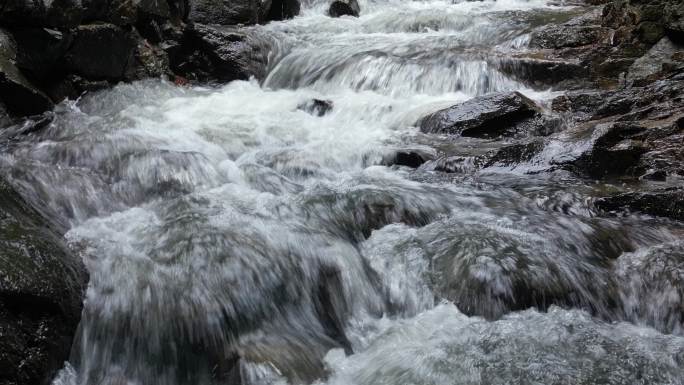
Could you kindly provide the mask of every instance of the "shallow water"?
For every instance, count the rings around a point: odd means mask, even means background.
[[[583,181],[564,173],[527,174],[535,165],[447,176],[434,171],[382,166],[399,149],[407,147],[436,151],[446,139],[420,136],[413,124],[426,113],[492,91],[519,90],[542,103],[559,90],[532,90],[492,68],[489,58],[523,47],[532,27],[571,16],[576,9],[548,5],[543,1],[508,0],[495,2],[361,1],[362,18],[331,19],[324,15],[327,1],[306,4],[300,18],[253,28],[278,43],[271,56],[270,71],[263,83],[237,81],[219,88],[181,88],[160,80],[124,85],[58,106],[55,122],[25,143],[16,143],[2,165],[12,182],[66,226],[68,243],[83,257],[91,276],[83,318],[71,359],[54,384],[233,384],[239,376],[245,384],[624,384],[684,384],[684,339],[681,326],[682,286],[681,245],[682,225],[641,216],[605,218],[596,216],[590,198],[616,186]],[[320,118],[297,108],[313,98],[332,100],[334,108]],[[457,141],[450,146],[465,148],[474,144]]]

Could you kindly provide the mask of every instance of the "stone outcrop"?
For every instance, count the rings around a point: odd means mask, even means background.
[[[76,98],[84,92],[104,88],[122,81],[131,81],[152,77],[180,78],[184,84],[187,80],[221,82],[263,76],[267,62],[268,45],[262,39],[240,29],[238,25],[247,25],[291,18],[300,12],[299,0],[238,1],[210,0],[85,0],[81,1],[67,0],[7,0],[0,8],[0,101],[11,115],[24,116],[40,114],[65,98]]]
[[[87,278],[87,273],[80,259],[69,251],[63,243],[61,236],[42,216],[28,205],[4,180],[0,180],[0,221],[2,225],[0,232],[0,243],[2,247],[0,254],[0,337],[0,384],[49,384],[57,371],[62,367],[69,354],[76,329],[80,318]]]

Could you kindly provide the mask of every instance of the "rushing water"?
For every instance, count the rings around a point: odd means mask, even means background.
[[[584,182],[562,173],[527,175],[519,169],[444,175],[424,169],[382,166],[397,149],[407,147],[436,152],[445,138],[424,138],[413,126],[421,115],[489,91],[519,90],[543,102],[551,93],[530,90],[493,68],[489,59],[523,47],[530,28],[573,14],[573,9],[548,5],[539,0],[510,0],[478,2],[382,0],[362,3],[362,18],[326,18],[326,2],[307,3],[300,18],[254,28],[276,42],[265,81],[234,82],[219,88],[181,88],[160,80],[123,85],[59,106],[54,123],[25,143],[17,143],[3,161],[9,177],[24,193],[43,204],[69,229],[67,240],[82,256],[91,274],[84,313],[70,361],[54,382],[59,385],[92,384],[340,384],[684,384],[684,342],[682,322],[681,226],[647,217],[597,218],[591,206],[591,197],[612,186]],[[314,98],[332,100],[334,109],[320,117],[297,108]]]

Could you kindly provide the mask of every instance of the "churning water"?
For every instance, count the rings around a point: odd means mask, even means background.
[[[477,95],[504,90],[519,90],[541,101],[551,94],[530,90],[493,68],[490,59],[524,46],[530,28],[572,15],[572,8],[552,6],[540,0],[508,0],[477,2],[381,0],[361,2],[361,18],[326,18],[327,0],[305,5],[302,17],[253,29],[276,42],[264,82],[234,82],[219,88],[181,88],[160,80],[124,85],[58,107],[56,119],[36,140],[17,144],[3,161],[12,181],[31,197],[42,202],[68,228],[67,241],[82,255],[91,275],[83,317],[70,361],[55,381],[55,385],[100,384],[351,384],[684,384],[684,347],[681,288],[682,229],[673,223],[642,217],[599,218],[592,213],[591,196],[611,186],[588,184],[561,173],[530,175],[510,170],[447,176],[425,170],[382,166],[402,147],[435,152],[444,138],[424,138],[413,125],[422,115]],[[333,110],[321,117],[297,108],[315,98],[333,101]]]

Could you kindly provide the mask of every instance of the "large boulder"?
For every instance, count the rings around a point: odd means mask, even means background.
[[[331,3],[328,11],[328,15],[332,17],[351,16],[358,17],[360,13],[360,7],[357,0],[336,0]]]
[[[49,384],[57,371],[61,368],[68,357],[75,332],[80,319],[85,287],[87,282],[87,273],[81,261],[66,248],[59,234],[8,185],[6,181],[0,180],[0,242],[1,248],[0,259],[0,384]]]
[[[190,5],[188,19],[193,22],[204,24],[232,25],[241,24],[253,24],[257,22],[258,8],[256,0],[190,0]]]
[[[75,32],[73,43],[65,57],[67,68],[77,74],[92,79],[106,79],[119,80],[123,79],[127,69],[132,62],[136,45],[135,39],[123,29],[112,24],[100,23],[79,26]]]
[[[201,81],[212,81],[223,83],[235,80],[246,80],[251,77],[262,78],[265,74],[266,66],[268,62],[268,43],[256,35],[247,33],[235,27],[210,26],[197,23],[186,29],[180,53],[172,57],[172,69],[178,73],[190,79]]]
[[[25,77],[16,66],[17,55],[13,39],[4,31],[0,29],[0,101],[4,103],[7,109],[11,114],[21,116],[37,114],[44,112],[52,107],[52,103],[48,97],[29,81]]]
[[[517,92],[511,93],[502,93],[478,97],[442,110],[433,113],[420,120],[418,124],[422,132],[455,135],[480,138],[494,138],[502,136],[512,136],[529,127],[523,127],[540,116],[539,108],[532,100]]]
[[[83,15],[83,8],[79,0],[4,0],[0,6],[0,25],[16,27],[56,27],[67,28],[76,26],[81,22]]]
[[[289,19],[299,14],[300,10],[300,4],[298,0],[222,0],[190,0],[188,19],[193,22],[203,24],[229,25],[265,23],[269,21]]]
[[[66,53],[73,40],[73,35],[69,32],[64,32],[56,29],[42,28],[21,28],[13,30],[12,34],[17,45],[17,66],[21,71],[34,79],[41,81],[48,80],[56,74],[63,70],[61,60]]]

